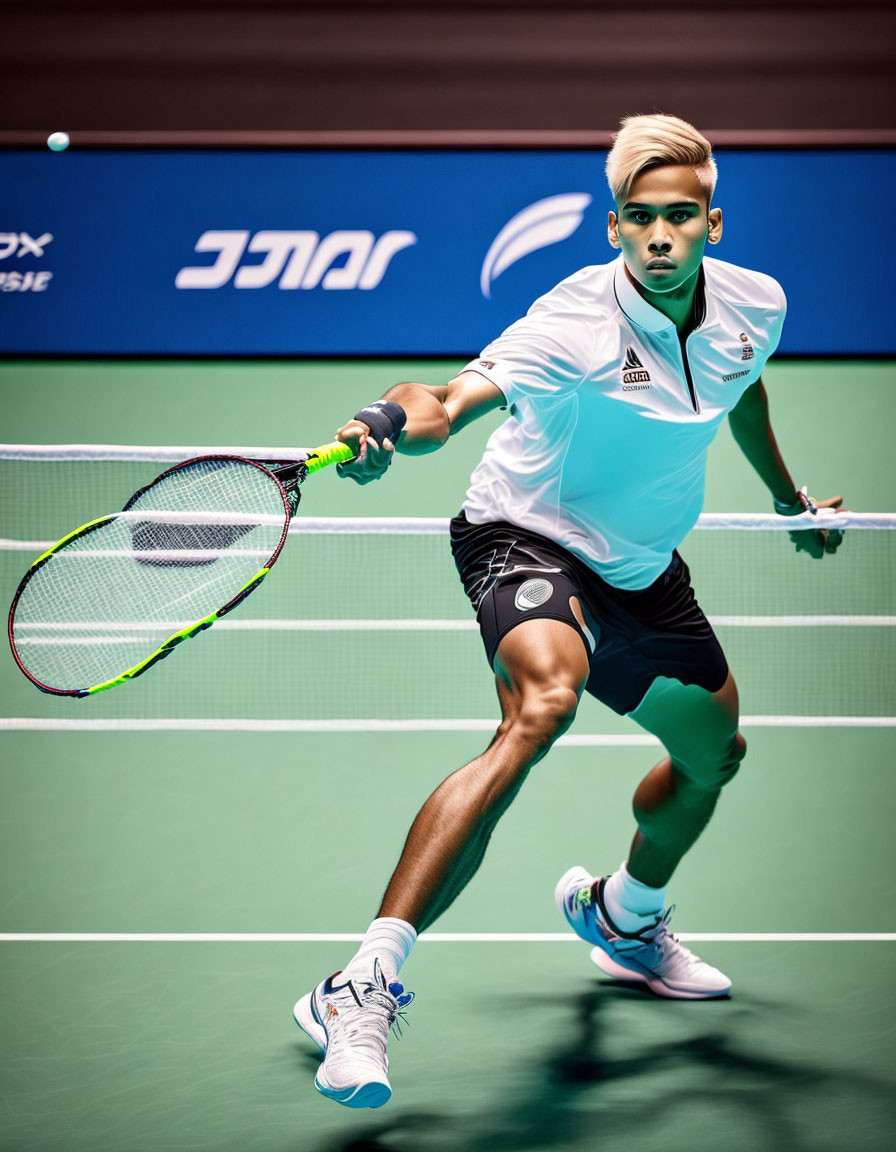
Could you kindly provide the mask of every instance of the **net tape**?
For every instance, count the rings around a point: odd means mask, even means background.
[[[275,462],[293,458],[307,450],[298,447],[242,446],[155,446],[80,444],[41,445],[37,444],[0,444],[0,461],[23,462],[156,463],[164,465],[203,455],[235,455],[261,461]],[[871,530],[896,528],[896,514],[880,512],[835,512],[823,509],[816,515],[805,513],[790,518],[770,513],[735,512],[702,514],[695,526],[696,530],[790,531],[825,528]],[[292,525],[290,532],[306,534],[332,534],[443,535],[448,533],[448,518],[416,517],[394,517],[334,518],[302,516],[300,523]],[[17,541],[11,538],[1,538],[0,549],[25,550],[21,545],[50,547],[56,541]],[[159,520],[172,515],[158,512]],[[216,512],[216,522],[223,522]],[[234,514],[235,523],[242,518]]]

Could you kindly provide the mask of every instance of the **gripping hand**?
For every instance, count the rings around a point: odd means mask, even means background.
[[[788,534],[798,553],[804,551],[814,558],[819,559],[826,555],[835,553],[842,543],[844,535],[843,531],[831,528],[793,530]],[[775,509],[780,515],[793,516],[808,512],[814,515],[821,509],[841,510],[842,496],[814,502],[808,495],[806,487],[803,487],[790,504],[774,500]]]
[[[355,453],[355,459],[337,466],[337,473],[342,477],[348,477],[360,484],[366,484],[383,476],[391,464],[396,441],[406,423],[406,414],[400,405],[390,401],[377,401],[363,409],[348,423],[336,432],[336,439],[349,445]]]

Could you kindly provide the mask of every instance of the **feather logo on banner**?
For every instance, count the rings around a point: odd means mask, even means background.
[[[576,231],[582,222],[585,211],[592,202],[591,195],[584,193],[568,193],[549,197],[530,205],[514,216],[501,230],[491,245],[483,263],[480,280],[483,297],[491,298],[491,285],[506,269],[524,257],[539,249],[566,239]]]

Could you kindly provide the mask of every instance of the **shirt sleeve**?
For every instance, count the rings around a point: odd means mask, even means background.
[[[769,277],[770,284],[773,289],[774,302],[770,308],[767,317],[767,339],[761,357],[760,372],[768,360],[774,353],[779,345],[787,309],[787,303],[785,294],[779,283]]]
[[[539,300],[529,311],[484,348],[480,356],[466,365],[463,371],[474,371],[486,377],[500,389],[511,407],[522,398],[560,398],[575,392],[589,370],[593,337],[579,319],[556,311]]]

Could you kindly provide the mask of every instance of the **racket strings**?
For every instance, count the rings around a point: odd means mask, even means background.
[[[73,537],[32,572],[18,599],[13,622],[14,642],[19,659],[32,676],[46,686],[61,689],[89,688],[108,682],[149,658],[168,638],[222,609],[277,555],[287,519],[280,487],[263,469],[242,461],[202,460],[165,474],[130,500],[125,514]]]

